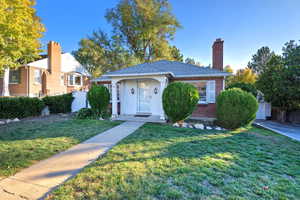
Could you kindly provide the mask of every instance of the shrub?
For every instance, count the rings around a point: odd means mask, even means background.
[[[96,114],[95,113],[91,108],[84,108],[80,109],[76,115],[76,118],[79,119],[96,119],[98,118]]]
[[[40,115],[42,110],[45,106],[45,104],[39,98],[21,97],[1,97],[0,100],[0,118],[6,119],[17,118],[21,118],[34,116],[38,116]]]
[[[93,85],[89,91],[87,95],[88,100],[90,105],[91,105],[92,110],[99,116],[101,116],[105,115],[108,109],[109,104],[110,100],[110,95],[109,91],[105,86],[99,85]]]
[[[258,103],[256,99],[253,95],[238,88],[232,88],[234,89],[229,89],[222,92],[217,98],[217,123],[222,127],[229,129],[235,129],[240,127],[249,125],[256,117],[256,113],[258,109]]]
[[[74,98],[72,95],[72,93],[68,93],[70,94],[66,94],[54,96],[47,96],[43,98],[44,103],[49,107],[50,113],[67,113],[71,112],[72,103]]]
[[[240,82],[235,82],[237,83],[233,83],[229,85],[226,89],[237,88],[239,88],[254,95],[256,98],[258,93],[257,90],[254,85],[248,83]]]
[[[171,122],[177,122],[185,119],[189,116],[190,116],[193,111],[199,100],[199,94],[197,89],[192,85],[187,83],[180,82],[176,82],[168,85],[168,87],[164,89],[163,96],[163,108],[166,114]]]

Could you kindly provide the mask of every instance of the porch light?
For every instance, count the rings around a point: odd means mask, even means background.
[[[134,88],[131,88],[131,94],[134,94],[135,91]]]
[[[158,88],[155,88],[154,91],[155,94],[159,93],[158,92]]]

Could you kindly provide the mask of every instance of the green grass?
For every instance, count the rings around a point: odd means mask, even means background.
[[[41,121],[35,122],[22,122],[0,127],[0,179],[14,174],[22,169],[31,165],[40,160],[45,159],[57,153],[67,149],[74,145],[79,143],[112,127],[119,124],[119,122],[114,122],[91,120],[67,120],[69,121],[53,122],[45,122]]]
[[[66,200],[77,199],[180,199],[230,199],[234,200],[243,199],[300,199],[300,143],[285,137],[262,129],[252,128],[229,132],[205,131],[189,129],[180,129],[162,125],[146,124],[141,128],[117,145],[104,156],[86,168],[73,179],[68,181],[47,197],[52,200],[62,199]]]

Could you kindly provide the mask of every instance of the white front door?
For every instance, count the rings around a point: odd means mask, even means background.
[[[152,100],[151,91],[151,84],[147,81],[138,81],[137,87],[138,89],[138,112],[141,113],[151,113],[151,98]]]

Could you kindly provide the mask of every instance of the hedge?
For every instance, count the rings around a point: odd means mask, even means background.
[[[250,93],[242,90],[238,88],[232,88],[234,89],[229,89],[222,92],[217,98],[217,123],[222,127],[228,129],[234,129],[245,126],[249,125],[256,117],[256,113],[258,109],[258,103],[255,97]]]
[[[42,99],[46,106],[50,107],[49,108],[50,113],[67,113],[71,112],[72,103],[74,98],[72,95],[72,93],[68,93],[70,94],[66,94],[54,96],[47,96]]]
[[[42,110],[45,106],[44,102],[39,99],[40,98],[22,97],[0,97],[0,118],[3,119],[22,118],[34,116],[38,116],[40,115]]]
[[[179,121],[184,120],[191,115],[195,108],[199,100],[199,94],[197,88],[192,85],[188,83],[180,82],[176,82],[169,84],[163,93],[163,108],[170,121],[174,123]]]

